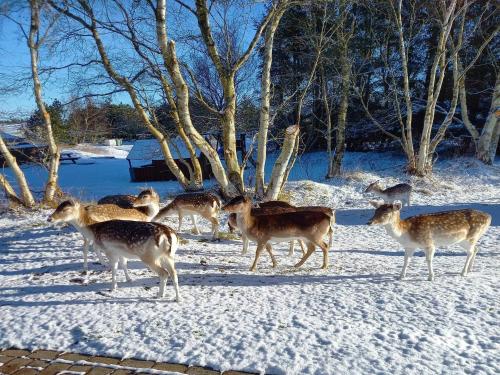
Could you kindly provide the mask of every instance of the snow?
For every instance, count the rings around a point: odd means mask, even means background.
[[[51,211],[28,213],[4,213],[0,218],[0,347],[42,348],[207,366],[222,370],[233,369],[275,374],[399,373],[412,374],[450,373],[496,374],[500,372],[499,286],[500,236],[500,170],[497,164],[489,167],[469,158],[439,161],[432,177],[420,180],[408,178],[401,173],[403,158],[387,153],[350,153],[346,155],[345,175],[325,182],[325,154],[313,153],[303,156],[292,172],[287,188],[294,204],[330,206],[338,210],[329,270],[320,270],[322,255],[317,250],[299,270],[292,267],[300,258],[300,250],[288,257],[288,244],[274,245],[278,266],[273,270],[268,254],[262,255],[256,273],[248,271],[253,258],[254,244],[247,255],[241,255],[241,239],[226,234],[220,243],[209,242],[210,223],[201,220],[204,235],[196,236],[189,233],[190,225],[184,224],[176,259],[182,302],[175,304],[172,283],[167,284],[165,300],[155,299],[159,280],[139,262],[129,262],[133,282],[128,284],[120,271],[118,291],[110,292],[111,273],[99,264],[90,264],[90,275],[82,275],[82,239],[72,228],[48,226],[45,219]],[[402,248],[380,228],[365,226],[373,211],[362,190],[377,178],[385,184],[410,181],[416,188],[411,207],[403,209],[402,217],[420,213],[467,207],[480,209],[493,214],[492,225],[480,241],[474,271],[465,278],[459,276],[465,261],[465,252],[457,246],[437,250],[434,262],[435,282],[427,282],[427,268],[422,251],[417,251],[404,281],[396,280],[404,261]],[[89,199],[112,193],[138,192],[140,185],[129,182],[127,161],[118,159],[92,158],[93,164],[61,166],[62,187]],[[179,187],[173,181],[152,184],[163,196],[179,192]],[[25,168],[30,181],[44,182],[39,168]],[[176,218],[167,218],[166,223],[177,228]],[[220,229],[227,233],[226,217]]]
[[[160,145],[156,139],[146,139],[144,140],[139,140],[135,141],[132,148],[127,156],[127,159],[132,160],[163,160],[164,158]],[[180,137],[176,137],[168,141],[174,159],[181,157],[186,159],[191,157],[187,149],[185,144]],[[199,150],[197,150],[197,156],[201,154]]]

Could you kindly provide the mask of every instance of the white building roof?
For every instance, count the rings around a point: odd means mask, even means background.
[[[159,142],[155,139],[147,139],[145,140],[139,140],[135,141],[133,146],[126,159],[133,160],[163,160],[164,158]],[[170,140],[169,144],[172,155],[174,159],[184,158],[186,159],[191,157],[185,145],[179,137],[177,137]],[[196,149],[197,156],[200,156],[200,151]]]

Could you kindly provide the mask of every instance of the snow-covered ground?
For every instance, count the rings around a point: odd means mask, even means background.
[[[382,228],[365,226],[373,211],[363,191],[368,183],[380,178],[387,184],[408,180],[400,171],[404,160],[389,154],[350,153],[346,156],[345,177],[324,182],[324,153],[307,154],[297,163],[287,187],[293,203],[326,205],[337,209],[337,221],[329,271],[320,270],[322,256],[318,250],[298,271],[291,266],[300,258],[300,249],[290,258],[287,243],[274,246],[279,266],[274,270],[267,254],[262,255],[256,274],[248,271],[254,254],[241,255],[241,239],[226,234],[220,243],[209,242],[209,224],[204,222],[205,235],[191,235],[185,223],[182,243],[176,257],[183,302],[175,304],[172,284],[168,284],[166,300],[155,299],[158,279],[138,262],[129,263],[135,281],[127,284],[121,272],[118,291],[109,293],[111,274],[98,264],[92,264],[89,276],[82,275],[82,239],[73,229],[48,226],[45,219],[50,211],[25,214],[7,213],[0,217],[0,347],[46,348],[93,354],[140,358],[207,366],[219,369],[237,369],[275,374],[450,373],[496,374],[500,372],[499,284],[500,280],[500,171],[498,164],[488,167],[468,158],[439,162],[432,178],[412,181],[417,189],[412,206],[403,210],[403,216],[454,208],[473,207],[493,214],[492,226],[479,242],[480,249],[473,272],[466,278],[459,276],[466,257],[460,247],[438,249],[434,263],[436,278],[434,282],[427,281],[427,269],[422,252],[416,252],[405,281],[396,280],[403,262],[403,250]],[[62,166],[61,183],[64,188],[89,200],[110,193],[137,192],[141,185],[128,182],[127,161],[115,159],[93,159],[95,164]],[[164,195],[179,191],[174,182],[151,184]],[[33,181],[43,176],[32,167],[26,170]],[[176,218],[166,221],[176,228]]]

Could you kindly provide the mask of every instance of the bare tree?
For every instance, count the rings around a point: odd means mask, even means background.
[[[49,4],[56,10],[82,26],[85,30],[89,31],[99,54],[100,62],[108,75],[111,79],[127,91],[130,98],[142,121],[154,137],[158,140],[166,162],[169,168],[176,177],[178,181],[184,189],[189,189],[191,184],[174,160],[165,135],[153,125],[146,110],[142,104],[136,89],[129,78],[119,73],[111,61],[99,32],[98,23],[92,7],[86,0],[76,0],[80,8],[73,12],[70,5],[67,1],[62,5],[58,5],[54,0],[48,0]],[[83,16],[78,15],[83,13]]]
[[[192,11],[197,17],[199,28],[209,56],[213,63],[217,72],[222,87],[225,106],[224,110],[220,114],[220,119],[222,126],[224,149],[224,155],[231,183],[235,186],[238,191],[243,192],[244,189],[242,175],[237,157],[236,148],[236,140],[235,123],[237,99],[236,100],[235,78],[238,71],[248,60],[259,40],[267,25],[274,15],[276,11],[276,5],[273,4],[269,9],[263,20],[258,27],[247,48],[240,56],[236,57],[231,55],[232,49],[226,46],[225,51],[230,55],[221,56],[219,49],[213,35],[212,27],[209,20],[210,16],[210,11],[206,0],[196,0],[196,9],[192,9],[183,3],[183,5]]]
[[[41,0],[30,0],[30,12],[31,16],[30,29],[28,39],[28,46],[30,51],[31,63],[31,69],[33,82],[34,94],[37,105],[44,122],[46,131],[45,138],[48,143],[49,155],[48,176],[45,189],[44,198],[44,202],[49,203],[53,202],[58,188],[57,184],[60,154],[58,145],[55,142],[50,115],[45,106],[42,95],[42,88],[38,71],[39,49],[51,27],[55,20],[52,20],[46,29],[44,35],[40,35],[40,10]]]

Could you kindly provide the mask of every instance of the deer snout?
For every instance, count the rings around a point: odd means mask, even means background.
[[[371,219],[367,222],[367,225],[370,225],[368,226],[373,225],[373,219]]]
[[[49,223],[53,221],[52,215],[51,217],[50,215],[47,219],[47,223],[48,221]]]

